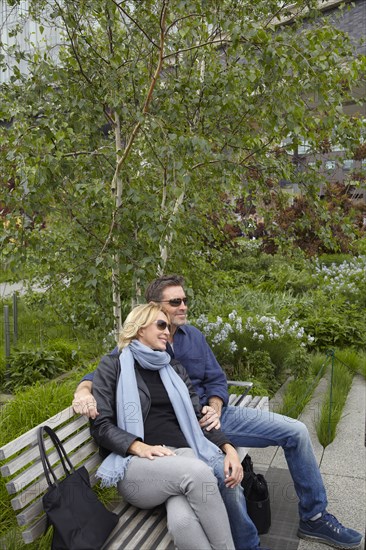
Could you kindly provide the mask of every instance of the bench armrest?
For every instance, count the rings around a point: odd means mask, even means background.
[[[253,382],[241,381],[237,381],[227,380],[227,384],[230,385],[241,387],[247,387],[249,391],[253,386]]]
[[[252,388],[253,386],[253,382],[241,381],[236,381],[228,380],[227,382],[228,386],[234,386],[238,387],[243,388],[242,393],[241,393],[239,398],[236,403],[236,406],[240,404],[247,395]]]

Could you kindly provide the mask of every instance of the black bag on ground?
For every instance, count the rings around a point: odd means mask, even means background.
[[[43,498],[43,506],[49,522],[54,527],[52,545],[52,550],[99,550],[111,532],[118,522],[118,516],[107,510],[97,497],[90,485],[88,470],[84,466],[75,470],[63,446],[55,432],[48,426],[40,426],[37,435],[41,458],[47,482],[49,487]],[[51,466],[45,450],[43,434],[45,433],[49,435],[59,455],[66,476],[64,479],[58,480]]]
[[[244,477],[241,484],[244,490],[244,494],[246,498],[246,502],[248,514],[257,528],[259,534],[264,534],[268,532],[271,525],[271,512],[268,486],[267,482],[262,474],[256,474],[253,469],[253,463],[250,456],[246,455],[242,462],[242,466],[244,471]]]

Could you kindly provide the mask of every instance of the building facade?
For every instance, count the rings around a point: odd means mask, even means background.
[[[41,53],[51,46],[53,55],[57,58],[58,46],[61,41],[61,35],[60,30],[57,26],[51,27],[45,24],[41,26],[34,21],[29,16],[29,0],[21,0],[18,4],[11,6],[5,0],[0,0],[0,54],[3,59],[3,70],[0,70],[0,84],[10,80],[15,64],[15,60],[13,49],[16,46],[26,53],[32,53],[36,47]],[[20,72],[27,75],[27,64],[25,60],[20,60],[18,65]]]

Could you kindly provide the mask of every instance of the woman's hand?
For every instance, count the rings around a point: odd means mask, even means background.
[[[201,428],[209,431],[214,428],[219,429],[221,425],[219,416],[217,412],[213,407],[207,405],[202,408],[201,413],[203,415],[199,421]]]
[[[175,456],[175,453],[167,447],[163,445],[149,445],[144,443],[140,441],[135,440],[130,446],[127,453],[143,458],[147,458],[153,461],[156,457],[169,456]]]
[[[225,482],[226,486],[230,488],[234,488],[242,482],[244,474],[243,471],[239,456],[235,448],[228,444],[226,444],[221,447],[225,454],[224,465]]]

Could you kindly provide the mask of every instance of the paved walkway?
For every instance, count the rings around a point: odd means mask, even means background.
[[[17,292],[21,294],[24,290],[24,287],[22,283],[13,283],[15,284],[7,283],[0,283],[0,298],[8,298],[12,296],[14,292]]]
[[[307,425],[313,442],[315,452],[327,491],[329,504],[328,509],[344,524],[365,534],[366,520],[366,458],[365,435],[366,381],[360,375],[355,375],[353,382],[333,443],[324,449],[318,441],[315,429],[315,423],[320,412],[324,394],[327,390],[327,381],[322,379],[313,395],[312,399],[301,416],[301,420]],[[296,548],[300,550],[325,550],[326,545],[297,539],[296,534],[298,521],[297,512],[297,498],[294,499],[288,483],[282,494],[283,501],[287,501],[284,506],[285,514],[289,514],[284,523],[288,536],[289,542],[277,526],[277,533],[263,537],[263,544],[270,546],[272,550],[292,550]],[[287,466],[282,448],[268,448],[266,449],[251,449],[250,454],[257,469],[268,472],[268,476],[277,469],[283,473]],[[360,548],[364,549],[364,541]]]
[[[16,291],[20,295],[24,294],[27,290],[27,286],[26,283],[18,282],[16,283],[0,283],[0,299],[11,298]],[[45,289],[38,285],[32,285],[32,291],[44,292]]]

